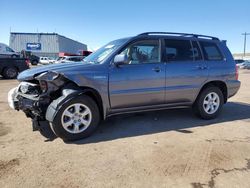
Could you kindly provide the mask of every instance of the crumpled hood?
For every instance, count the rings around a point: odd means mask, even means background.
[[[85,69],[88,70],[90,69],[88,68],[95,66],[95,64],[92,64],[80,62],[78,64],[78,62],[76,63],[67,63],[48,65],[40,66],[35,68],[29,69],[24,71],[19,74],[17,79],[20,81],[29,80],[35,79],[34,78],[34,77],[44,72],[51,71],[53,71],[62,74],[69,72],[75,72],[81,70],[81,71]]]

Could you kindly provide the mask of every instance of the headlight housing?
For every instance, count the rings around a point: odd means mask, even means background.
[[[24,94],[29,94],[36,95],[40,93],[40,90],[38,85],[33,83],[25,82],[21,82],[18,89],[19,91],[20,92]]]
[[[25,94],[27,93],[29,89],[29,85],[25,83],[22,83],[20,86],[20,91]]]

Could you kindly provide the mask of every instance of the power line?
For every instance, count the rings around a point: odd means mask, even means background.
[[[250,33],[245,33],[247,32],[241,34],[244,35],[244,56],[245,58],[246,50],[246,45],[247,35],[250,35]]]

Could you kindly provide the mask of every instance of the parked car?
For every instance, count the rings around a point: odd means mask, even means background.
[[[58,57],[57,59],[56,57],[55,63],[57,63],[63,59],[65,57]]]
[[[84,58],[84,56],[63,56],[65,57],[60,57],[54,62],[57,63],[66,63],[79,62],[83,60]]]
[[[33,52],[29,51],[22,50],[21,53],[23,58],[29,59],[31,64],[33,65],[37,65],[39,62],[40,58],[32,53]]]
[[[242,63],[239,67],[239,68],[244,69],[250,69],[250,61],[244,61],[244,63]]]
[[[64,140],[74,140],[83,138],[92,134],[102,120],[113,115],[153,110],[159,110],[177,107],[191,107],[198,116],[204,119],[212,119],[218,116],[228,99],[238,92],[240,85],[237,68],[230,52],[225,43],[214,37],[183,33],[147,32],[134,37],[119,39],[111,42],[101,48],[84,59],[84,63],[58,64],[36,68],[22,72],[18,77],[20,84],[9,92],[9,105],[14,109],[23,111],[33,122],[33,129],[38,130],[45,136],[57,135]]]
[[[246,60],[240,59],[235,59],[236,65],[240,68],[242,68],[242,64],[243,66],[246,62]]]
[[[21,58],[0,58],[0,75],[7,79],[13,79],[17,77],[18,73],[19,73],[27,69],[29,69],[29,61],[27,59]]]
[[[55,60],[49,57],[40,57],[39,62],[39,63],[44,65],[48,64],[52,64],[56,61]]]
[[[245,62],[245,60],[241,59],[235,59],[236,64],[241,64]]]
[[[9,57],[13,58],[17,58],[20,57],[20,54],[16,52],[7,45],[3,43],[0,43],[0,58],[9,58],[7,57],[11,58]]]

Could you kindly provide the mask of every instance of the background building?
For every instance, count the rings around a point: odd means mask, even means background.
[[[11,32],[10,35],[9,46],[14,50],[18,52],[19,52],[23,51],[21,50],[32,51],[34,55],[41,56],[53,57],[57,57],[59,52],[76,53],[80,50],[87,50],[87,45],[68,38],[63,36],[56,33],[29,33]]]

